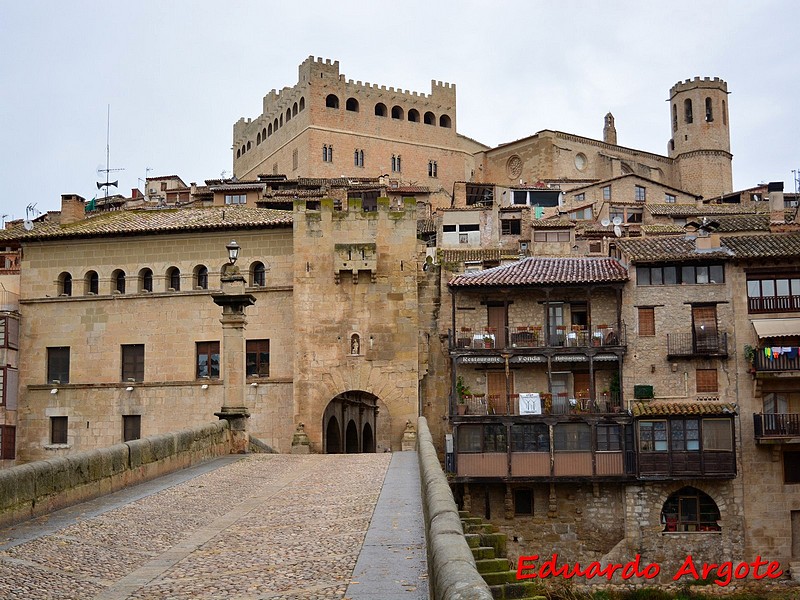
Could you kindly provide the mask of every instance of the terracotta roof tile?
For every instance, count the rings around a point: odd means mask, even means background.
[[[693,204],[661,203],[656,203],[652,204],[646,203],[645,205],[650,214],[656,216],[698,216],[713,215],[754,214],[757,212],[755,208],[733,204],[712,204],[699,207]]]
[[[449,263],[458,263],[478,261],[499,261],[501,257],[501,249],[490,249],[472,248],[470,249],[445,249],[441,250],[440,258],[440,262]]]
[[[534,257],[523,259],[512,264],[472,273],[466,273],[455,277],[447,284],[452,287],[519,286],[531,286],[551,284],[593,283],[610,282],[623,282],[628,280],[627,270],[614,258],[550,258]]]
[[[800,258],[800,233],[781,233],[783,234],[740,236],[730,236],[722,239],[722,243],[733,251],[736,258]]]
[[[430,194],[430,189],[426,186],[416,186],[411,185],[407,186],[402,186],[394,188],[387,188],[387,193],[394,194]]]
[[[431,233],[435,233],[436,229],[434,219],[417,219],[417,233],[420,234]]]
[[[571,228],[575,227],[575,223],[566,219],[532,219],[531,224],[534,229],[559,228]]]
[[[0,239],[36,240],[62,238],[78,238],[121,235],[135,235],[184,231],[219,230],[284,226],[291,226],[293,221],[292,213],[287,211],[236,206],[183,209],[132,210],[105,212],[77,222],[66,225],[50,224],[35,225],[31,231],[16,232],[15,236],[2,236],[6,231],[0,232]]]
[[[642,225],[640,228],[642,232],[650,235],[667,234],[685,234],[685,228],[677,225],[667,224],[652,224],[648,225]]]
[[[750,214],[746,215],[727,215],[714,217],[720,226],[717,231],[721,233],[731,232],[752,231],[769,231],[769,215]]]
[[[657,236],[659,237],[651,237],[620,239],[616,241],[617,246],[635,263],[653,262],[668,260],[706,260],[710,258],[721,259],[730,259],[732,252],[726,247],[722,247],[718,250],[697,252],[694,239],[683,237],[676,237]]]
[[[651,402],[636,402],[633,404],[632,411],[634,417],[649,416],[692,415],[714,415],[737,414],[737,405],[734,403],[715,401],[673,402],[649,401]]]

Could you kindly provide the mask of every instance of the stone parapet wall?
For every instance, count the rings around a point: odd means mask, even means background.
[[[426,532],[429,579],[432,599],[484,600],[492,599],[492,594],[476,567],[475,560],[464,536],[462,525],[453,496],[440,464],[425,417],[419,417],[418,422],[418,455],[420,467],[421,487]]]
[[[166,434],[158,435],[61,457],[29,463],[0,471],[0,526],[29,519],[157,477],[231,452],[228,421],[219,421]]]

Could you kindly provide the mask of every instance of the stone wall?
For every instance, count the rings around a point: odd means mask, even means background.
[[[0,526],[38,516],[145,481],[206,460],[231,453],[228,421],[217,421],[167,434],[159,435],[43,461],[29,463],[0,471]]]

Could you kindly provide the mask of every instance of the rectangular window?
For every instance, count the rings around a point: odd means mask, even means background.
[[[615,218],[619,218],[620,222],[624,222],[625,218],[624,207],[618,206],[611,206],[609,209],[609,219],[613,221]]]
[[[269,377],[270,340],[265,339],[261,340],[246,340],[246,375],[249,377]]]
[[[646,199],[646,187],[635,185],[635,200],[638,202],[644,202]]]
[[[622,429],[620,425],[616,424],[599,424],[597,427],[597,451],[622,451]]]
[[[585,201],[585,193],[579,193],[574,196],[574,202],[579,203]]]
[[[443,231],[444,233],[449,232],[456,232],[457,230],[457,226],[455,225],[443,225]]]
[[[549,452],[550,447],[549,430],[548,424],[540,423],[533,424],[516,424],[512,425],[512,452]]]
[[[428,164],[428,176],[433,178],[437,178],[438,176],[438,168],[437,161],[430,160]]]
[[[18,349],[19,345],[19,320],[9,316],[4,317],[0,317],[0,347]]]
[[[800,483],[800,451],[784,451],[783,454],[784,476],[784,483],[789,484],[796,484]]]
[[[458,427],[458,440],[457,449],[459,453],[480,453],[482,450],[482,425],[463,425]]]
[[[5,406],[9,410],[17,410],[18,382],[18,369],[10,366],[0,367],[0,406]]]
[[[293,170],[297,170],[299,165],[298,149],[294,149],[293,152],[292,156]]]
[[[589,245],[589,252],[592,253],[598,253],[602,252],[602,242],[590,242]]]
[[[507,452],[507,437],[505,425],[499,424],[485,424],[484,429],[483,451],[488,452],[497,453],[501,452],[503,453]]]
[[[220,367],[220,343],[216,341],[209,342],[196,342],[196,378],[207,378],[218,379],[220,374],[219,365]]]
[[[603,200],[607,200],[606,201],[611,199],[611,187],[609,184],[608,186],[604,186],[602,189],[602,194]]]
[[[502,235],[521,235],[521,220],[501,220],[501,231]]]
[[[655,325],[655,316],[653,307],[639,307],[638,311],[639,336],[656,336]]]
[[[717,369],[696,369],[696,389],[697,393],[713,393],[718,392],[718,378]]]
[[[536,231],[534,234],[534,241],[539,242],[570,242],[570,235],[569,231]]]
[[[47,383],[56,383],[65,384],[69,383],[70,347],[47,347]]]
[[[122,372],[121,377],[123,382],[133,381],[140,382],[144,380],[144,344],[130,344],[121,346],[121,352]]]
[[[724,266],[720,264],[713,264],[709,265],[685,265],[681,266],[673,265],[655,267],[637,266],[637,286],[660,285],[693,284],[719,284],[724,283]],[[748,295],[752,299],[754,293],[757,293],[757,285],[752,285],[748,281]]]
[[[140,439],[141,435],[141,415],[123,415],[123,442],[125,442]]]
[[[68,417],[64,416],[58,416],[56,417],[50,417],[50,444],[68,444]]]
[[[528,202],[528,192],[523,190],[513,190],[513,204],[518,205],[526,205]]]
[[[643,215],[643,209],[641,208],[628,207],[626,210],[626,223],[642,223]]]
[[[591,429],[589,425],[584,423],[567,423],[565,424],[556,424],[554,427],[554,451],[591,451]]]
[[[696,419],[687,419],[685,420],[673,420],[670,422],[671,442],[671,449],[674,451],[699,451],[700,447],[699,436],[699,421]]]
[[[665,197],[664,199],[665,203],[675,203],[676,201],[676,196],[672,194],[666,193],[665,192]]]
[[[514,489],[514,509],[515,515],[533,515],[533,491],[530,489]]]
[[[667,439],[667,425],[665,420],[657,421],[639,421],[639,449],[643,452],[665,452],[668,450]]]
[[[15,426],[9,425],[0,425],[0,459],[7,460],[15,460]]]
[[[246,194],[235,194],[233,195],[225,195],[225,205],[239,205],[246,204]]]
[[[702,423],[703,429],[703,446],[704,450],[728,451],[733,451],[732,422],[730,419],[703,419]]]

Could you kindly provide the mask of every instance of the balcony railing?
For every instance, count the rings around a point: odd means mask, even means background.
[[[593,399],[582,397],[574,398],[565,393],[554,394],[546,393],[540,394],[540,405],[542,415],[597,414],[617,413],[622,411],[622,401],[620,392],[609,392],[604,394],[598,394],[597,398]],[[470,416],[501,415],[518,415],[523,414],[520,410],[520,394],[500,395],[486,395],[480,394],[465,396],[461,405],[465,415]]]
[[[500,336],[494,328],[474,329],[464,326],[456,333],[454,347],[458,349],[491,349],[502,348],[504,340],[506,348],[521,348],[600,347],[625,345],[625,328],[602,324],[589,328],[558,326],[552,327],[548,335],[543,326],[508,326],[506,336]]]
[[[800,414],[754,414],[754,430],[756,438],[779,438],[800,437]]]
[[[792,312],[800,311],[800,296],[796,295],[788,296],[748,297],[748,312],[752,314],[757,313]]]
[[[798,353],[797,348],[792,349],[795,351],[788,353],[783,353],[777,356],[772,355],[768,358],[764,352],[764,348],[756,349],[754,360],[754,366],[757,372],[771,372],[800,370],[800,353]]]
[[[13,292],[5,290],[0,290],[0,311],[19,311],[19,295]]]
[[[667,356],[681,356],[716,355],[728,356],[727,341],[727,333],[720,333],[709,335],[695,335],[691,333],[679,333],[675,334],[667,334]]]

